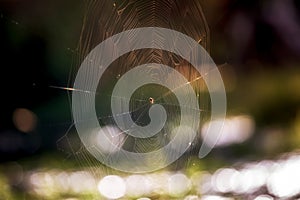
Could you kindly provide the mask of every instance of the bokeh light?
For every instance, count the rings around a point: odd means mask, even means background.
[[[23,132],[28,133],[34,130],[36,126],[37,120],[37,118],[35,114],[31,111],[27,109],[23,108],[19,108],[15,110],[13,114],[13,121],[15,125],[15,127],[19,130]]]
[[[126,184],[124,180],[120,177],[115,175],[109,175],[107,176],[106,176],[99,182],[98,187],[99,192],[105,197],[111,199],[116,199],[120,198],[124,196],[126,192]]]
[[[181,173],[179,173],[172,175],[168,180],[168,193],[172,196],[182,196],[188,192],[191,188],[191,182],[185,175]]]
[[[298,156],[292,156],[291,158],[285,161],[281,161],[277,167],[276,167],[271,175],[268,180],[267,186],[271,193],[281,198],[288,198],[300,193],[300,185],[299,183],[300,179],[300,175],[299,171],[300,167],[300,157]]]
[[[273,200],[274,198],[272,196],[268,195],[261,195],[257,196],[254,200]]]
[[[226,193],[234,191],[237,186],[238,183],[237,178],[239,176],[239,172],[237,170],[230,168],[223,168],[225,169],[220,169],[217,171],[215,173],[212,178],[212,184],[214,188],[214,190],[219,192]]]
[[[242,115],[243,116],[238,116],[227,118],[224,123],[220,136],[217,141],[215,146],[228,146],[228,145],[241,143],[245,141],[249,138],[250,138],[254,131],[255,126],[254,121],[250,116],[246,116]],[[208,146],[213,146],[215,143],[216,139],[214,135],[208,135],[208,128],[213,125],[217,123],[220,123],[220,121],[216,120],[215,121],[211,121],[204,124],[202,128],[201,134],[202,138],[207,138],[206,142]]]
[[[126,183],[126,192],[128,196],[134,197],[138,197],[149,194],[151,193],[153,188],[152,185],[152,181],[147,176],[137,175],[133,175],[128,177],[127,177],[125,181]]]

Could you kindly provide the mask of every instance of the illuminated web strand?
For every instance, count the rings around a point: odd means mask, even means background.
[[[111,115],[104,117],[98,117],[99,120],[107,119],[110,118],[117,117],[131,113],[139,110],[149,105],[147,100],[141,99],[134,99],[135,101],[146,102],[148,103],[146,103],[140,106],[134,110],[129,111],[131,112],[126,112],[120,113],[116,115]],[[94,93],[97,95],[99,95],[99,93],[95,92],[77,89],[73,88],[66,87],[52,86],[48,86],[52,88],[65,90],[70,91],[75,91],[87,93]],[[203,77],[200,76],[195,79],[184,84],[172,90],[165,93],[159,98],[156,100],[159,100],[165,97],[170,94],[177,89],[179,89],[185,86],[186,85],[198,80]],[[200,109],[192,108],[188,105],[182,105],[182,107],[191,109],[196,110],[202,112],[209,112],[209,110]],[[126,99],[128,98],[117,96],[107,95],[107,96],[115,98]],[[161,105],[165,105],[178,106],[177,104],[165,103],[160,103]],[[141,116],[136,120],[138,121],[142,116]],[[147,111],[143,111],[142,115]]]
[[[196,78],[190,81],[186,82],[186,83],[179,86],[167,92],[161,97],[158,99],[160,99],[168,95],[173,92],[186,86],[187,85],[188,85],[197,81],[204,78],[206,76],[212,71],[218,69],[216,68],[213,69],[208,72],[207,72],[203,75],[199,76]]]
[[[79,47],[79,55],[84,56],[92,49],[94,45],[117,33],[140,26],[156,26],[174,29],[175,28],[180,32],[184,33],[194,38],[200,38],[198,42],[207,49],[209,46],[209,41],[208,26],[198,0],[185,1],[161,0],[140,1],[138,0],[120,1],[100,0],[102,1],[93,0],[87,2],[86,9],[86,14],[83,22],[83,26],[80,38]],[[83,159],[87,164],[94,165],[87,153],[83,153]],[[144,103],[136,109],[141,109],[146,107],[148,102],[147,100],[139,99],[130,99]],[[148,61],[147,57],[140,60],[138,56],[138,65],[140,61]],[[110,95],[106,95],[112,98],[125,98],[123,97],[114,97]],[[68,91],[76,91],[69,88],[64,89]],[[104,169],[111,173],[111,169],[104,168]],[[115,116],[111,115],[105,118],[112,118]],[[128,114],[128,112],[124,113],[120,113],[119,115]],[[174,105],[170,102],[165,105]],[[153,59],[158,59],[154,54]],[[189,107],[189,105],[180,105],[183,106]],[[130,67],[133,63],[129,63]],[[164,96],[168,96],[167,92]],[[101,27],[99,30],[97,26]],[[105,95],[102,92],[101,95]],[[101,166],[99,163],[97,166]]]

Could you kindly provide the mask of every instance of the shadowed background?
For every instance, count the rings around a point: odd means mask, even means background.
[[[49,164],[48,169],[61,168],[71,170],[81,169],[81,156],[73,156],[78,150],[64,144],[70,141],[80,149],[77,139],[64,140],[64,136],[70,132],[69,128],[72,124],[70,92],[66,88],[71,88],[78,68],[82,60],[93,47],[106,38],[123,30],[138,26],[156,25],[175,29],[192,37],[210,52],[223,77],[228,97],[228,125],[224,127],[230,136],[222,138],[218,147],[212,151],[207,159],[201,160],[201,165],[196,171],[206,170],[212,173],[222,167],[242,163],[267,159],[277,160],[282,153],[289,152],[295,156],[300,144],[300,36],[300,4],[297,0],[242,1],[232,0],[212,1],[178,1],[172,12],[165,7],[163,1],[149,9],[152,13],[140,13],[135,17],[128,17],[130,10],[137,10],[137,6],[143,7],[143,2],[150,4],[155,1],[141,1],[138,5],[130,3],[135,1],[71,1],[1,0],[0,5],[0,42],[1,74],[0,82],[2,87],[0,125],[0,146],[1,180],[13,193],[23,197],[30,189],[25,180],[27,171],[43,168]],[[117,67],[125,60],[143,55],[146,59],[137,61],[132,59],[133,64],[149,61],[164,62],[170,65],[180,63],[176,67],[191,81],[195,73],[191,73],[187,63],[165,52],[146,50],[139,54],[131,53],[115,62],[111,70],[114,75],[124,74],[125,70],[133,66],[129,63],[122,68]],[[173,168],[187,171],[192,167],[188,164]],[[195,12],[186,12],[189,2]],[[10,168],[21,175],[5,170]],[[90,161],[82,165],[89,165],[96,161]],[[188,155],[192,157],[196,152],[191,151]],[[147,15],[154,16],[152,20],[147,19]],[[118,23],[115,28],[111,28],[111,24]],[[133,20],[141,24],[136,25]],[[185,21],[181,19],[186,15]],[[204,102],[206,109],[208,103]],[[202,132],[206,132],[204,126]],[[103,166],[102,170],[108,170]]]

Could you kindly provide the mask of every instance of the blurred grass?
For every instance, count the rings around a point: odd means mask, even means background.
[[[228,148],[220,148],[213,150],[209,156],[204,159],[200,160],[194,154],[188,154],[188,158],[181,170],[189,177],[198,172],[203,172],[207,171],[212,173],[222,167],[233,165],[237,161],[242,162],[252,160],[258,160],[268,158],[275,158],[281,153],[299,149],[300,145],[300,96],[298,91],[300,91],[300,71],[297,69],[281,71],[272,70],[257,72],[241,77],[237,77],[237,84],[228,94],[228,111],[229,115],[245,113],[254,117],[257,125],[255,135],[248,141],[242,144],[229,146]],[[34,171],[46,170],[59,170],[69,172],[89,169],[94,168],[100,170],[102,175],[109,174],[117,174],[123,176],[128,174],[115,171],[104,166],[98,162],[88,162],[80,156],[63,154],[52,151],[23,158],[16,161],[20,165],[24,174]],[[10,182],[11,174],[7,173],[5,169],[10,163],[1,163],[0,166],[0,199],[66,199],[70,198],[85,199],[100,199],[100,194],[88,193],[81,194],[71,193],[60,193],[53,191],[49,191],[49,196],[40,196],[30,192],[25,183],[14,185]],[[171,199],[167,196],[154,194],[153,199]],[[56,116],[55,109],[50,109],[48,113],[51,116]],[[176,168],[176,163],[165,169],[166,170],[172,170]],[[275,130],[276,134],[272,134]]]

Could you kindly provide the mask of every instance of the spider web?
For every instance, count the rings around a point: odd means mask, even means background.
[[[114,1],[108,0],[91,0],[86,2],[85,13],[78,49],[78,54],[74,65],[70,71],[68,87],[71,91],[80,64],[90,51],[97,45],[106,39],[116,34],[130,29],[142,27],[161,27],[175,30],[188,35],[209,51],[209,29],[207,24],[199,0],[118,0]],[[191,64],[179,56],[166,51],[155,49],[143,49],[129,52],[115,60],[104,73],[99,82],[96,94],[96,110],[100,125],[106,127],[110,128],[115,126],[114,117],[111,112],[110,105],[111,98],[125,98],[111,95],[117,81],[127,72],[136,66],[148,63],[157,63],[169,66],[180,72],[189,81],[180,87],[184,88],[188,84],[192,85],[198,98],[201,116],[201,123],[210,118],[210,113],[209,108],[210,104],[209,95],[205,83],[199,73],[195,70]],[[130,114],[134,122],[141,126],[147,125],[150,119],[148,113],[151,103],[148,98],[153,98],[154,102],[164,106],[169,116],[164,128],[155,136],[148,138],[134,138],[121,131],[112,137],[118,137],[114,144],[131,152],[149,152],[161,148],[171,141],[170,131],[180,123],[180,107],[175,95],[168,89],[162,86],[151,84],[141,87],[133,93],[130,99]],[[99,168],[103,169],[104,173],[110,173],[112,170],[105,167],[91,155],[88,152],[81,142],[75,129],[74,124],[72,124],[66,133],[57,143],[58,148],[78,160],[79,164],[91,167],[92,171],[95,175]],[[187,163],[190,156],[194,154],[193,150],[200,146],[200,141],[197,137],[192,144],[190,150],[181,158],[172,165],[175,169],[182,167],[182,163]],[[149,75],[154,76],[165,72],[154,67],[149,70]],[[180,105],[188,107],[189,109],[189,105]],[[205,76],[210,76],[208,72]]]

